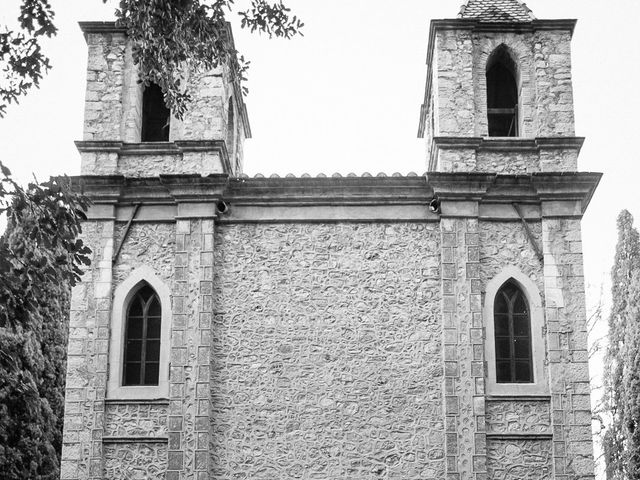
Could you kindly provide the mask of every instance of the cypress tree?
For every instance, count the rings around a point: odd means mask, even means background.
[[[89,264],[88,249],[77,237],[87,204],[86,198],[72,192],[67,182],[54,179],[41,184],[35,183],[23,189],[11,179],[9,170],[0,163],[0,214],[7,214],[7,229],[0,239],[0,477],[4,480],[53,480],[59,478],[64,406],[64,384],[70,289],[82,273],[81,266]]]
[[[603,443],[608,480],[640,479],[640,429],[636,428],[640,418],[640,329],[638,324],[640,303],[640,237],[637,230],[633,227],[633,218],[628,211],[622,210],[617,220],[618,240],[612,273],[612,306],[608,324],[609,328],[607,352],[605,358],[604,391],[604,407],[611,421],[603,437]]]
[[[15,322],[13,326],[4,325],[0,330],[0,469],[3,479],[58,479],[59,474],[64,408],[64,377],[66,369],[66,350],[69,308],[70,284],[60,276],[59,281],[46,277],[49,281],[32,283],[27,294],[34,302],[19,302],[19,305],[29,305],[29,308],[18,307],[9,313]],[[2,239],[11,251],[23,251],[37,262],[44,256],[52,254],[45,249],[39,250],[37,245],[25,235],[25,224],[10,224]],[[59,264],[58,269],[66,269],[69,265]],[[33,220],[26,218],[21,221],[28,224]]]

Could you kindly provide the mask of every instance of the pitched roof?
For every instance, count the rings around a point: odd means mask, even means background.
[[[475,19],[488,22],[529,22],[535,18],[531,10],[520,0],[466,0],[462,6],[458,18],[464,18]]]

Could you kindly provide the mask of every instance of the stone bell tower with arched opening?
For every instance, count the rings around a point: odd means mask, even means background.
[[[457,18],[431,22],[427,62],[428,73],[418,135],[426,140],[428,178],[442,209],[441,231],[451,247],[443,249],[443,292],[447,478],[504,479],[509,478],[548,479],[592,478],[593,470],[589,385],[580,220],[591,193],[575,195],[581,189],[597,180],[598,175],[577,173],[577,160],[584,138],[575,137],[570,46],[576,20],[539,20],[521,0],[466,0]],[[517,327],[498,324],[498,320],[517,313],[499,302],[512,298],[497,289],[514,280],[526,293],[530,323],[529,352],[519,352]],[[464,177],[469,183],[466,198],[451,188],[451,181]],[[518,257],[513,250],[519,238],[524,239],[532,258]],[[486,241],[502,236],[498,246],[489,247]],[[476,303],[474,292],[482,294]],[[482,241],[476,248],[477,233]],[[531,358],[529,365],[520,359]]]
[[[77,143],[83,167],[76,183],[93,201],[82,234],[94,253],[91,266],[73,291],[69,342],[62,478],[70,480],[142,479],[159,480],[389,479],[408,480],[572,480],[593,478],[590,396],[580,222],[601,175],[576,171],[582,139],[574,135],[570,50],[574,20],[537,20],[520,0],[467,0],[458,18],[432,21],[428,47],[428,76],[419,130],[427,146],[427,174],[285,176],[242,176],[242,142],[250,133],[242,96],[225,67],[212,72],[185,72],[195,95],[189,111],[181,122],[172,116],[156,86],[139,87],[127,34],[111,23],[82,23],[89,48],[84,139]]]

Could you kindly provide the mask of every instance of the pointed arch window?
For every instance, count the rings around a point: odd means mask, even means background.
[[[518,137],[518,87],[516,77],[517,70],[516,65],[508,51],[506,46],[502,45],[491,54],[487,63],[486,77],[487,93],[488,136],[509,137]]]
[[[496,370],[496,383],[534,383],[530,309],[526,296],[515,282],[507,281],[497,292],[494,303],[494,326]]]
[[[148,142],[168,141],[170,128],[170,112],[165,103],[161,87],[152,82],[144,89],[142,103],[142,119],[141,142]]]
[[[160,361],[161,327],[161,305],[157,294],[151,286],[144,284],[133,296],[128,306],[126,317],[124,353],[124,360],[122,382],[122,386],[141,386],[158,385]]]

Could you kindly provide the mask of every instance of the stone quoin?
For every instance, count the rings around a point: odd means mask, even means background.
[[[582,140],[574,131],[570,43],[576,20],[539,20],[520,0],[467,0],[457,18],[431,21],[427,53],[428,73],[418,132],[426,146],[426,175],[243,176],[243,141],[252,135],[242,92],[225,65],[210,72],[184,72],[195,98],[183,120],[172,117],[153,88],[139,85],[127,34],[113,23],[81,22],[89,52],[83,141],[76,142],[81,155],[81,175],[73,180],[92,200],[82,238],[93,250],[93,263],[73,292],[68,354],[62,478],[70,480],[136,479],[197,480],[351,479],[456,480],[569,480],[594,478],[583,266],[580,222],[601,175],[576,171]]]

